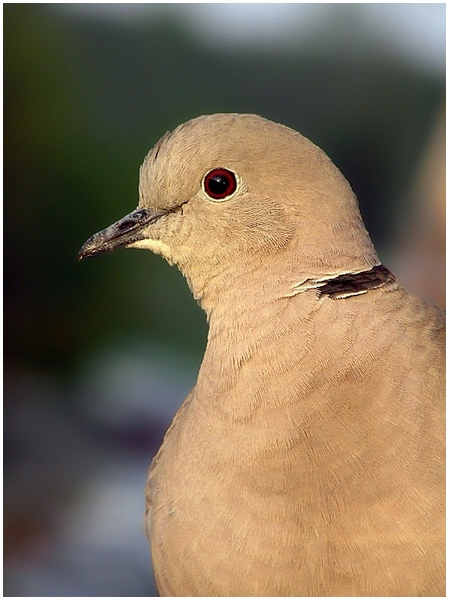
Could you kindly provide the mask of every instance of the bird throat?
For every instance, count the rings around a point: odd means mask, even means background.
[[[345,273],[333,279],[320,282],[318,288],[320,296],[326,296],[337,299],[366,293],[370,290],[379,288],[389,283],[394,283],[396,280],[395,276],[383,265],[377,265],[370,270],[357,273]]]

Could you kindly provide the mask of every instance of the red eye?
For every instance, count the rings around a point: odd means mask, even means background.
[[[204,188],[207,194],[214,200],[220,200],[224,199],[230,195],[236,190],[237,184],[235,174],[228,170],[223,168],[219,168],[211,171],[204,177]]]

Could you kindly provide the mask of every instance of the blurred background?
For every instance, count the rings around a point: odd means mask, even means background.
[[[206,321],[179,272],[148,252],[123,250],[78,264],[77,252],[86,238],[136,208],[138,169],[147,151],[165,131],[196,115],[223,111],[258,113],[299,130],[327,152],[350,181],[359,198],[363,216],[381,258],[409,290],[443,307],[445,300],[445,4],[4,4],[4,380],[5,455],[4,482],[4,595],[10,596],[156,596],[143,529],[144,490],[147,468],[177,407],[194,383],[206,341]]]

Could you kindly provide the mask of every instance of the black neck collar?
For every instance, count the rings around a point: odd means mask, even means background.
[[[343,274],[333,279],[325,281],[318,289],[320,296],[325,295],[334,298],[341,298],[365,293],[369,290],[379,288],[388,283],[392,283],[396,281],[395,277],[384,265],[377,265],[370,270],[352,274],[350,273]]]

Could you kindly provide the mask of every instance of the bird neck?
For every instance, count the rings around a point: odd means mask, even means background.
[[[209,313],[210,326],[207,346],[197,383],[198,395],[204,403],[210,401],[211,409],[222,411],[226,417],[237,420],[250,418],[258,404],[268,410],[291,403],[290,389],[281,389],[273,394],[272,385],[281,377],[289,378],[294,371],[297,387],[294,391],[296,399],[300,396],[300,389],[308,390],[320,381],[337,374],[341,369],[350,368],[350,361],[355,359],[347,351],[358,310],[354,303],[365,303],[367,295],[383,293],[381,289],[397,287],[394,277],[384,266],[380,265],[355,274],[342,274],[323,279],[313,287],[301,286],[293,293],[273,279],[264,282],[263,289],[247,285],[242,279],[241,286],[230,285],[222,289],[220,299]],[[315,343],[319,337],[323,348],[323,363],[317,364]],[[254,277],[245,279],[254,284]],[[348,302],[354,307],[348,311]]]

